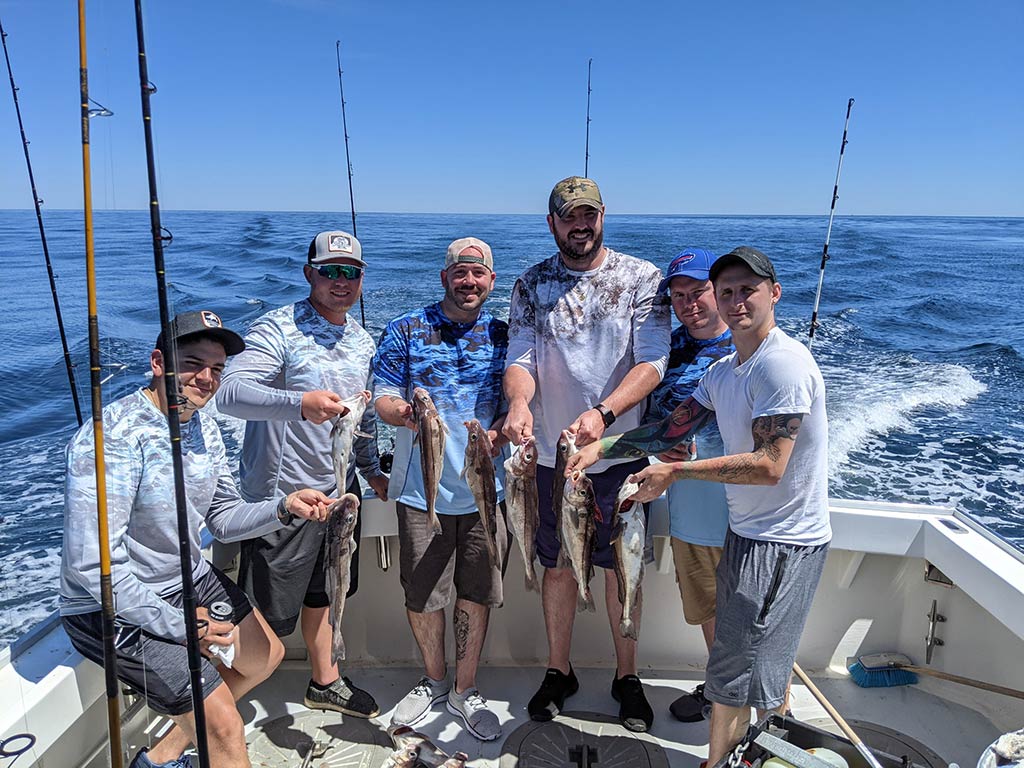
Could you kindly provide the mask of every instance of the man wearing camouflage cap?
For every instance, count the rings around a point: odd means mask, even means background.
[[[548,669],[543,684],[527,706],[532,720],[551,720],[579,686],[570,662],[571,635],[575,613],[577,585],[570,567],[559,567],[560,543],[555,508],[565,480],[554,476],[556,446],[563,428],[574,435],[578,447],[638,426],[643,415],[640,405],[664,376],[669,348],[670,319],[666,299],[658,294],[661,271],[649,262],[614,251],[603,244],[604,203],[597,185],[590,179],[569,176],[556,184],[549,197],[548,225],[559,252],[530,268],[517,279],[511,299],[509,347],[504,384],[509,410],[503,431],[517,445],[532,434],[537,440],[540,523],[536,541],[538,557],[545,568],[543,602],[549,649]],[[620,703],[619,718],[626,728],[640,732],[650,729],[654,716],[636,672],[636,641],[621,636],[619,629],[621,614],[611,544],[615,498],[624,478],[645,466],[647,461],[604,461],[589,474],[604,521],[598,524],[593,563],[603,568],[608,611],[618,664],[610,693]],[[633,620],[639,627],[639,606]]]

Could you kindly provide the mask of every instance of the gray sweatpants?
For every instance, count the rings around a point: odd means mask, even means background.
[[[761,709],[775,709],[783,703],[800,639],[824,565],[829,545],[803,546],[743,538],[729,530],[717,573],[716,630],[707,668],[705,694],[710,701],[733,707],[751,706]]]

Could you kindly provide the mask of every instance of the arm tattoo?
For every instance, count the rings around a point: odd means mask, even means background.
[[[453,615],[453,620],[456,648],[456,657],[457,661],[463,660],[466,655],[469,632],[469,616],[468,612],[460,608],[455,608]]]
[[[624,457],[637,458],[661,453],[686,441],[710,421],[714,413],[691,397],[684,401],[664,420],[647,424],[620,435],[603,439],[601,443],[603,458],[619,458]]]
[[[765,456],[771,461],[777,461],[781,456],[779,441],[784,440],[796,441],[803,415],[799,413],[757,417],[752,423],[753,449],[749,454],[741,454],[729,456],[717,472],[717,478],[724,482],[741,482],[758,474],[758,460]]]

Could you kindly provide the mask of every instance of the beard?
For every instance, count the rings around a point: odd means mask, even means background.
[[[560,252],[567,261],[587,261],[599,252],[603,245],[603,228],[598,230],[590,228],[572,230],[569,234],[584,232],[589,233],[590,239],[584,242],[576,242],[569,237],[563,238],[556,233],[555,240]]]

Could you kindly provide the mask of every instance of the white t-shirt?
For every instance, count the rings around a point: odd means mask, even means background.
[[[827,499],[827,462],[828,432],[824,383],[819,369],[808,349],[774,327],[752,356],[742,364],[738,364],[737,353],[730,354],[711,366],[692,395],[701,405],[714,410],[727,456],[753,451],[752,421],[758,417],[785,414],[804,414],[798,436],[784,475],[776,486],[726,484],[730,528],[737,534],[747,538],[808,546],[823,544],[831,539]]]
[[[602,265],[586,272],[567,269],[557,254],[527,269],[514,284],[509,315],[509,343],[505,367],[516,365],[528,371],[538,384],[531,406],[540,465],[554,467],[559,433],[581,414],[604,400],[638,363],[649,363],[661,378],[664,373],[669,350],[670,320],[668,302],[657,290],[661,277],[660,269],[649,262],[608,249]],[[639,426],[645,408],[642,404],[617,415],[617,420],[604,436],[616,435]],[[595,474],[629,459],[599,461],[590,471]]]

